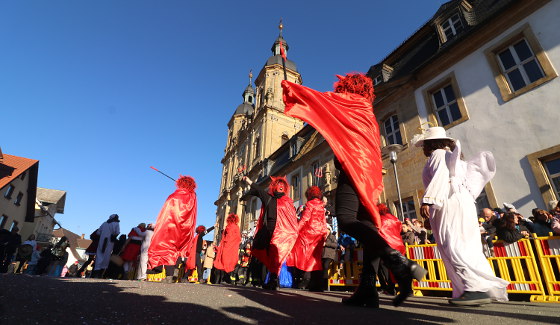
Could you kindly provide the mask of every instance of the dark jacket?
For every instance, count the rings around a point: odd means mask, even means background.
[[[322,258],[335,260],[337,259],[336,250],[338,246],[338,243],[336,238],[332,233],[327,236],[323,250]]]
[[[512,243],[524,238],[524,237],[521,233],[521,231],[528,231],[528,229],[524,226],[520,226],[520,230],[514,229],[512,230],[505,227],[498,227],[496,228],[497,234],[498,239],[510,243]]]

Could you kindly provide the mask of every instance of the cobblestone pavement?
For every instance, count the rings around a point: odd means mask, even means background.
[[[282,289],[272,292],[250,287],[238,287],[225,285],[175,284],[71,278],[54,278],[22,275],[0,274],[0,324],[136,324],[296,324],[442,324],[525,324],[560,324],[560,303],[539,303],[517,302],[499,303],[478,307],[457,308],[449,305],[446,298],[430,297],[412,297],[401,307],[393,307],[389,296],[381,296],[381,309],[348,307],[341,304],[340,299],[351,293],[337,291],[318,293],[289,289]]]

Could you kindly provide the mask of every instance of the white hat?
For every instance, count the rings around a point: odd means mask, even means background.
[[[415,135],[412,141],[412,143],[414,143],[416,147],[420,147],[423,146],[423,142],[426,140],[445,139],[455,141],[455,139],[448,137],[444,128],[442,127],[431,127],[426,130],[425,130],[423,134],[419,134]]]

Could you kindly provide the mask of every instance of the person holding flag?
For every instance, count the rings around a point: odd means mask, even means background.
[[[148,252],[148,269],[156,273],[160,273],[165,266],[166,274],[166,282],[170,283],[174,282],[173,275],[178,258],[182,252],[188,249],[194,235],[194,228],[196,224],[197,212],[196,182],[191,176],[180,176],[176,183],[177,189],[166,200],[157,218],[151,243]]]
[[[389,244],[376,204],[383,187],[379,128],[373,112],[373,85],[371,79],[362,74],[349,74],[343,77],[338,75],[339,80],[335,85],[335,92],[322,93],[286,80],[282,81],[285,115],[299,118],[313,126],[328,142],[335,155],[335,167],[340,170],[336,194],[336,215],[340,229],[361,242],[364,247],[364,263],[359,286],[351,297],[343,300],[344,304],[379,308],[379,301],[375,284],[376,275],[373,264],[374,258],[379,257],[395,276],[399,286],[399,293],[392,302],[396,306],[401,305],[412,292],[412,283],[413,277],[420,281],[427,272],[421,266],[410,260]]]

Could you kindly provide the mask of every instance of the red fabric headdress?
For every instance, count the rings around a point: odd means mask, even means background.
[[[190,176],[184,176],[180,175],[179,179],[176,182],[177,189],[178,188],[183,188],[193,191],[196,189],[196,183],[194,179]]]
[[[372,80],[364,75],[359,73],[352,74],[348,74],[345,76],[335,75],[340,80],[334,84],[334,93],[352,93],[360,95],[366,98],[369,102],[373,102],[375,98],[374,94],[374,90]]]
[[[239,221],[239,217],[235,214],[234,213],[230,213],[227,218],[226,221],[228,224],[231,223],[237,224]]]
[[[312,186],[307,189],[305,194],[308,201],[316,198],[321,199],[323,195],[322,192],[319,187],[315,186]]]
[[[267,192],[271,195],[273,195],[276,188],[279,184],[279,183],[283,182],[286,188],[286,192],[287,190],[289,185],[287,181],[286,176],[277,176],[279,177],[270,176],[271,180],[271,182],[269,186],[269,191]]]
[[[198,234],[199,234],[205,231],[206,229],[206,227],[202,225],[200,225],[196,228],[195,232]]]

